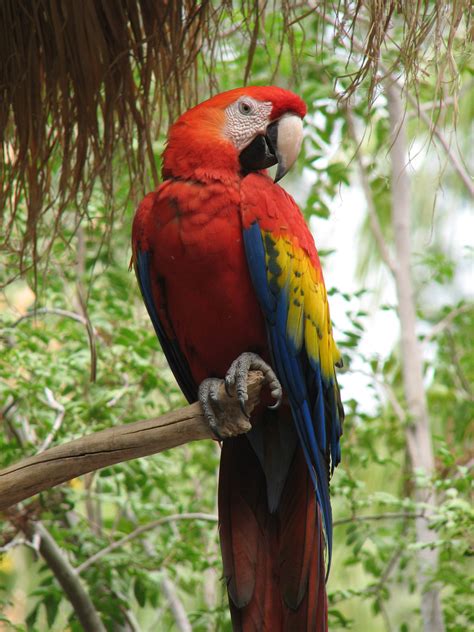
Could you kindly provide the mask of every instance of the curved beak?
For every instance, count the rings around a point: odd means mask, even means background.
[[[289,170],[296,160],[300,150],[303,138],[303,126],[302,119],[298,116],[291,113],[286,113],[278,120],[268,126],[266,136],[274,150],[278,165],[277,171],[275,177],[274,182],[278,182]]]
[[[274,182],[278,182],[285,175],[295,162],[300,150],[303,138],[303,127],[302,120],[297,114],[287,113],[267,127],[265,135],[259,135],[241,152],[239,157],[242,168],[246,172],[257,171],[278,164]]]

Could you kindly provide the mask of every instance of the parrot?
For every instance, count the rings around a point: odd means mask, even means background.
[[[326,631],[328,627],[327,579],[332,555],[332,519],[329,482],[340,459],[344,413],[335,369],[342,365],[341,354],[334,340],[326,290],[320,262],[312,234],[294,200],[278,183],[297,160],[303,139],[303,121],[308,108],[296,93],[276,86],[249,86],[222,92],[184,112],[170,128],[162,160],[162,183],[139,203],[132,226],[132,261],[143,300],[162,348],[182,392],[189,402],[201,401],[204,416],[221,448],[218,489],[219,534],[225,580],[233,629],[245,632]],[[219,404],[219,390],[222,385],[235,396],[246,415],[248,371],[262,371],[265,380],[260,403],[251,414],[248,432],[239,434],[225,423]],[[276,165],[274,178],[267,170]]]

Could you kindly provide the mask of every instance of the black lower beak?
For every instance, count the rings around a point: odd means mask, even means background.
[[[239,158],[242,169],[244,173],[262,170],[277,164],[278,160],[277,155],[272,142],[267,130],[266,136],[261,135],[257,136],[240,154]]]

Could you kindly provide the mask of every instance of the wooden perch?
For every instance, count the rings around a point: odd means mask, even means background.
[[[153,454],[197,440],[213,438],[198,402],[156,418],[109,428],[52,448],[23,460],[5,469],[0,472],[0,511],[5,509],[40,492],[89,472],[129,460]],[[229,419],[234,429],[238,424],[241,432],[249,431],[250,426],[240,409],[237,399],[228,397],[222,385],[220,397],[225,419]],[[257,371],[249,373],[247,410],[249,414],[258,403],[263,381],[263,374]]]

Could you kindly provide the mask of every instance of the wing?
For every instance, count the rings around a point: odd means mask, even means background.
[[[333,338],[327,296],[320,265],[314,242],[301,213],[292,198],[263,175],[252,175],[244,179],[242,187],[242,213],[244,245],[252,281],[265,317],[270,345],[275,369],[288,395],[299,439],[315,486],[317,498],[322,510],[328,550],[328,569],[330,564],[332,544],[332,520],[329,496],[329,478],[340,459],[340,437],[342,433],[343,411],[334,367],[341,359]]]
[[[197,386],[191,374],[190,368],[186,359],[180,348],[167,312],[166,293],[165,285],[157,271],[153,269],[153,226],[152,215],[159,200],[157,193],[149,193],[138,207],[134,220],[132,234],[132,245],[133,251],[132,260],[143,299],[164,353],[171,369],[184,395],[190,403],[197,401]]]

